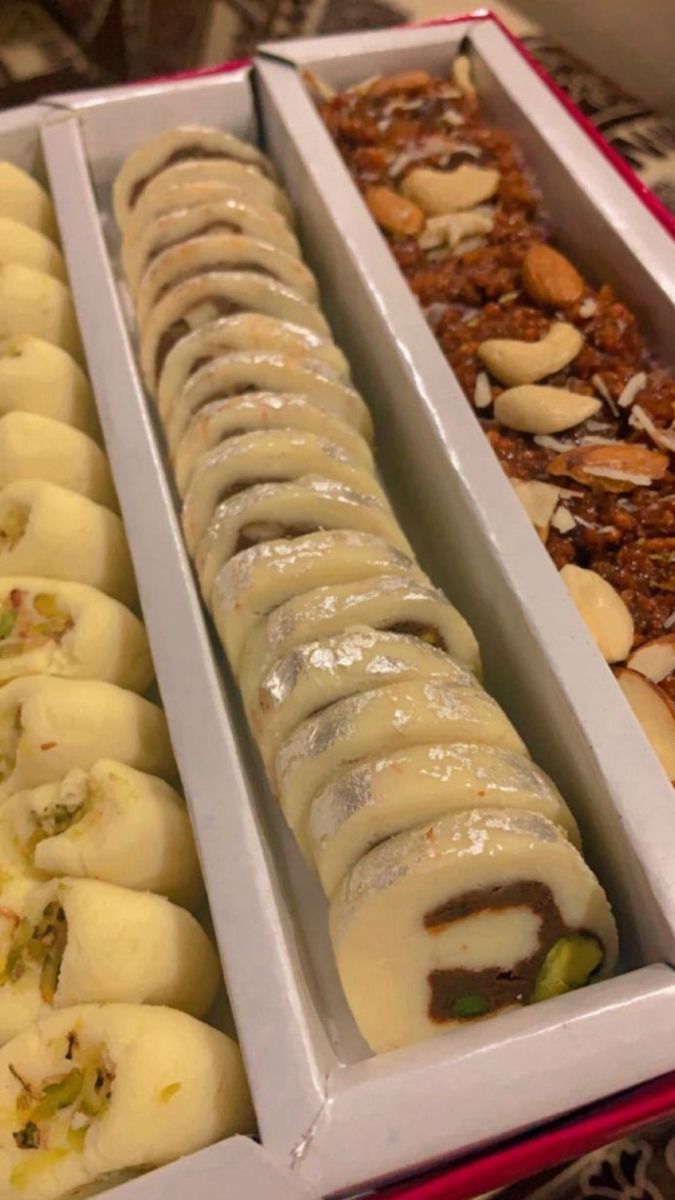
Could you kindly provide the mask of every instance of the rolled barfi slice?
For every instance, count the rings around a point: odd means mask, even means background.
[[[87,1002],[117,1002],[166,1004],[199,1017],[211,1005],[221,976],[218,958],[206,934],[191,914],[160,896],[90,879],[58,879],[34,884],[15,901],[13,894],[3,894],[2,963],[0,970],[0,1043],[4,1044],[32,1022],[54,1009]],[[5,909],[14,915],[9,929]]]
[[[66,281],[67,275],[64,259],[58,248],[51,239],[28,225],[12,218],[0,215],[0,264],[19,263],[50,275],[62,281]]]
[[[340,449],[361,470],[373,475],[375,470],[372,453],[364,438],[350,425],[341,418],[301,395],[254,392],[242,396],[213,401],[201,408],[191,420],[176,448],[174,459],[174,473],[179,493],[184,495],[203,457],[232,438],[248,433],[277,430],[302,432],[329,442]]]
[[[309,718],[341,700],[391,684],[419,680],[437,681],[469,687],[477,686],[475,677],[463,669],[444,652],[414,637],[355,626],[336,636],[302,644],[275,662],[263,677],[248,717],[268,773],[273,779],[276,756],[281,745]]]
[[[386,542],[408,558],[412,558],[412,550],[389,507],[370,496],[355,492],[342,484],[322,478],[307,476],[295,482],[258,485],[220,504],[204,536],[197,546],[195,561],[204,600],[213,608],[217,625],[219,620],[212,594],[218,573],[232,557],[255,545],[280,540],[294,541],[308,534],[330,530],[352,530],[370,534]]]
[[[248,391],[300,394],[317,403],[350,424],[371,444],[373,439],[373,427],[371,415],[360,394],[352,388],[340,382],[318,362],[260,351],[225,353],[219,358],[200,367],[190,378],[180,393],[166,422],[167,437],[172,452],[184,434],[192,417],[209,402]]]
[[[230,200],[235,204],[254,206],[265,212],[272,212],[288,227],[288,220],[277,203],[254,198],[241,187],[216,178],[186,181],[179,171],[176,182],[166,182],[166,172],[162,172],[160,177],[150,182],[140,196],[125,226],[122,237],[123,247],[130,246],[143,236],[145,230],[167,214]],[[174,176],[175,170],[171,168],[168,173]]]
[[[563,829],[575,847],[581,846],[577,824],[555,785],[543,771],[522,754],[494,746],[466,743],[417,745],[371,758],[342,773],[315,796],[309,812],[308,829],[311,854],[327,895],[331,896],[347,872],[374,846],[399,833],[436,820],[448,814],[477,809],[516,809],[539,813]]]
[[[448,653],[464,668],[476,675],[480,670],[480,654],[477,642],[467,622],[439,590],[420,580],[418,575],[403,572],[344,584],[321,586],[296,596],[280,605],[251,631],[240,663],[239,682],[247,710],[264,674],[274,661],[304,643],[337,635],[356,625],[413,636]],[[219,623],[218,611],[214,604],[214,616],[217,628]]]
[[[0,341],[0,414],[15,411],[31,412],[63,422],[99,439],[100,430],[91,388],[83,370],[66,351],[42,339],[27,335],[21,335]]]
[[[282,216],[272,208],[262,204],[222,197],[203,204],[164,213],[149,224],[145,224],[135,238],[125,237],[122,249],[122,262],[131,296],[135,297],[142,277],[154,260],[165,250],[202,235],[217,233],[242,234],[268,244],[296,257],[300,255],[298,242]],[[2,227],[0,222],[0,250]]]
[[[190,332],[219,318],[247,312],[263,314],[307,329],[326,339],[330,334],[326,321],[316,306],[306,301],[290,288],[267,276],[245,271],[209,271],[176,284],[157,302],[140,334],[140,361],[144,379],[150,391],[154,392],[164,363],[171,349]]]
[[[60,347],[74,357],[79,363],[83,363],[83,352],[72,295],[66,284],[50,275],[19,263],[0,264],[0,339],[24,335],[29,335],[43,339]]]
[[[254,1133],[255,1120],[238,1045],[224,1034],[186,1014],[168,1008],[123,1004],[88,1004],[53,1012],[4,1047],[0,1054],[0,1196],[7,1200],[29,1195],[35,1200],[57,1200],[65,1195],[86,1194],[197,1151],[234,1133]]]
[[[45,676],[33,676],[11,681],[0,690],[0,801],[17,791],[60,780],[74,767],[88,768],[102,757],[111,758],[167,779],[175,779],[176,771],[164,713],[158,707],[136,694],[106,682],[63,679]]]
[[[274,173],[270,162],[256,147],[223,130],[199,125],[186,125],[162,132],[138,146],[125,160],[116,177],[113,186],[113,208],[118,225],[123,228],[145,188],[165,170],[178,163],[219,161],[242,164],[271,179]]]
[[[259,313],[250,312],[237,314],[207,323],[181,339],[167,355],[158,383],[157,400],[160,413],[163,419],[171,412],[176,399],[189,379],[199,367],[228,351],[265,351],[318,361],[344,383],[349,381],[349,367],[341,351],[332,341],[298,325]]]
[[[331,479],[377,500],[384,506],[387,502],[384,492],[372,472],[355,464],[343,448],[325,438],[299,430],[258,430],[231,438],[204,454],[197,465],[184,498],[182,514],[182,524],[188,548],[192,553],[208,528],[218,504],[257,484],[294,480],[309,475]]]
[[[154,678],[153,666],[144,625],[128,608],[100,591],[82,584],[34,576],[0,577],[0,685],[22,676],[42,674],[61,677],[102,680],[139,692],[145,692]]]
[[[0,164],[0,216],[19,222],[44,235],[54,242],[58,242],[58,228],[52,203],[46,191],[33,177],[11,162],[3,161]]]
[[[610,974],[617,958],[617,934],[612,914],[602,887],[562,830],[540,814],[504,809],[457,813],[384,841],[359,861],[341,883],[330,908],[331,935],[343,988],[360,1031],[373,1050],[382,1052],[416,1042],[460,1023],[558,995]]]
[[[87,497],[97,503],[118,512],[118,504],[107,458],[97,443],[88,435],[53,418],[31,412],[13,411],[0,416],[0,488],[19,479],[45,480]]]
[[[330,780],[360,760],[406,747],[439,742],[473,742],[527,754],[524,743],[498,704],[476,682],[472,685],[416,679],[403,683],[393,683],[340,701],[304,721],[279,748],[274,765],[274,781],[283,812],[304,853],[310,857],[308,821],[311,802]]]
[[[161,170],[143,190],[135,204],[129,220],[133,219],[136,210],[143,202],[151,189],[160,192],[178,186],[209,183],[235,188],[248,199],[271,207],[282,214],[291,225],[293,217],[289,201],[284,191],[271,179],[259,171],[255,166],[232,160],[198,160],[177,162]],[[124,235],[128,226],[126,220],[120,227]]]
[[[67,579],[95,587],[126,604],[135,605],[137,598],[134,575],[123,526],[119,517],[102,506],[70,490],[42,480],[19,480],[5,486],[0,492],[0,578],[26,574]]]
[[[190,239],[163,251],[151,262],[139,283],[136,296],[136,315],[139,328],[143,330],[149,314],[156,304],[169,289],[184,280],[209,271],[244,271],[270,277],[288,288],[307,302],[316,303],[318,298],[318,288],[313,274],[300,259],[270,244],[245,235],[214,232]]]
[[[416,574],[420,582],[429,582],[410,557],[375,535],[344,528],[337,528],[308,534],[292,539],[263,542],[239,553],[224,566],[218,576],[214,600],[220,636],[233,669],[237,671],[245,643],[253,627],[279,605],[299,594],[326,585],[351,582],[401,572]]]

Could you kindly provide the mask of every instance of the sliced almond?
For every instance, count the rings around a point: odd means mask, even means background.
[[[570,511],[561,504],[556,510],[551,519],[551,525],[560,533],[564,535],[576,527],[577,521]]]
[[[621,668],[616,673],[619,684],[628,702],[671,781],[675,783],[675,707],[666,693],[657,685],[640,673],[627,668]]]
[[[557,506],[560,494],[560,489],[553,485],[540,481],[527,481],[511,479],[511,483],[527,514],[542,540],[546,542],[550,523]]]
[[[655,683],[660,682],[675,671],[675,634],[668,634],[654,639],[641,645],[630,657],[627,664],[629,668],[643,675]]]
[[[301,69],[301,76],[308,89],[314,98],[322,102],[327,102],[334,98],[336,94],[335,90],[326,82],[308,68]]]
[[[494,196],[499,184],[500,174],[497,170],[465,163],[450,171],[443,171],[430,168],[416,168],[408,174],[401,184],[401,190],[406,197],[419,205],[426,214],[430,216],[446,214],[472,208]]]
[[[588,486],[609,492],[628,492],[639,486],[648,486],[665,475],[668,469],[669,461],[666,455],[633,443],[617,442],[613,444],[585,445],[576,446],[559,455],[548,464],[548,472],[555,476],[568,476]]]
[[[390,232],[406,236],[414,236],[418,234],[424,225],[424,215],[421,209],[414,203],[383,186],[368,188],[365,196],[366,202],[373,216],[379,225]]]
[[[468,98],[473,98],[476,94],[476,89],[473,80],[472,66],[469,58],[465,55],[458,55],[454,61],[452,69],[452,81],[461,93]]]
[[[501,382],[509,386],[534,383],[564,368],[578,355],[584,343],[583,335],[573,326],[564,322],[555,322],[544,337],[535,342],[500,338],[488,339],[479,346],[477,353],[490,372]]]
[[[565,389],[532,384],[525,384],[505,390],[496,400],[494,408],[495,418],[509,428],[537,435],[553,434],[575,426],[592,416],[600,409],[601,405],[597,399]]]
[[[431,78],[428,72],[421,70],[412,70],[381,78],[374,81],[368,89],[368,94],[377,98],[398,92],[409,92],[425,89],[431,82]]]
[[[544,243],[539,243],[529,248],[523,261],[522,276],[524,286],[529,295],[536,301],[544,305],[555,308],[571,304],[581,299],[584,291],[584,281],[574,266],[560,253]]]
[[[614,587],[595,571],[568,564],[561,569],[559,574],[587,627],[604,658],[610,663],[624,660],[630,652],[634,637],[634,626],[633,619],[625,603]]]
[[[446,243],[453,249],[460,244],[463,240],[476,234],[481,235],[491,232],[494,225],[494,218],[487,213],[469,211],[430,217],[427,221],[423,232],[419,239],[422,248],[432,248]]]

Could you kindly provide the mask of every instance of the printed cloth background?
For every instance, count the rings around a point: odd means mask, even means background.
[[[158,75],[249,55],[260,41],[386,26],[440,13],[439,5],[419,0],[144,0],[0,0],[0,108],[26,103],[48,93]],[[556,46],[543,31],[521,21],[516,27],[530,51],[666,205],[675,212],[675,127]],[[595,1152],[564,1170],[508,1188],[501,1200],[675,1200],[675,1122],[669,1122]],[[498,0],[498,10],[509,18],[508,3]]]

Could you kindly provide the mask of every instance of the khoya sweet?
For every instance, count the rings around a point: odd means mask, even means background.
[[[119,1003],[78,1005],[52,1013],[0,1049],[0,1200],[56,1200],[84,1189],[116,1182],[196,1151],[235,1132],[254,1132],[254,1116],[239,1049],[229,1037],[185,1014],[165,1007]]]
[[[480,684],[480,650],[468,622],[422,570],[378,478],[372,454],[373,422],[320,311],[312,274],[301,269],[297,244],[285,225],[290,211],[260,154],[216,130],[202,137],[179,130],[162,134],[132,153],[115,184],[115,207],[123,238],[122,262],[137,306],[141,370],[164,425],[182,505],[182,525],[204,597],[236,678],[271,787],[306,858],[317,867],[331,906],[331,934],[343,988],[361,1033],[376,1052],[396,1048],[450,1027],[564,993],[610,973],[616,960],[616,929],[602,888],[582,859],[577,824],[552,781],[533,762],[516,728]],[[263,206],[274,212],[267,239],[256,221]]]

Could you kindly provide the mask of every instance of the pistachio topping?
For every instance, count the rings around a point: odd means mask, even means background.
[[[24,589],[13,588],[0,607],[0,659],[25,653],[51,642],[59,643],[73,626],[74,622],[68,609],[62,606],[54,593],[31,593]]]
[[[557,996],[585,985],[594,971],[599,967],[603,959],[603,950],[596,938],[587,934],[575,934],[559,939],[550,949],[536,979],[534,995],[535,1002]]]

